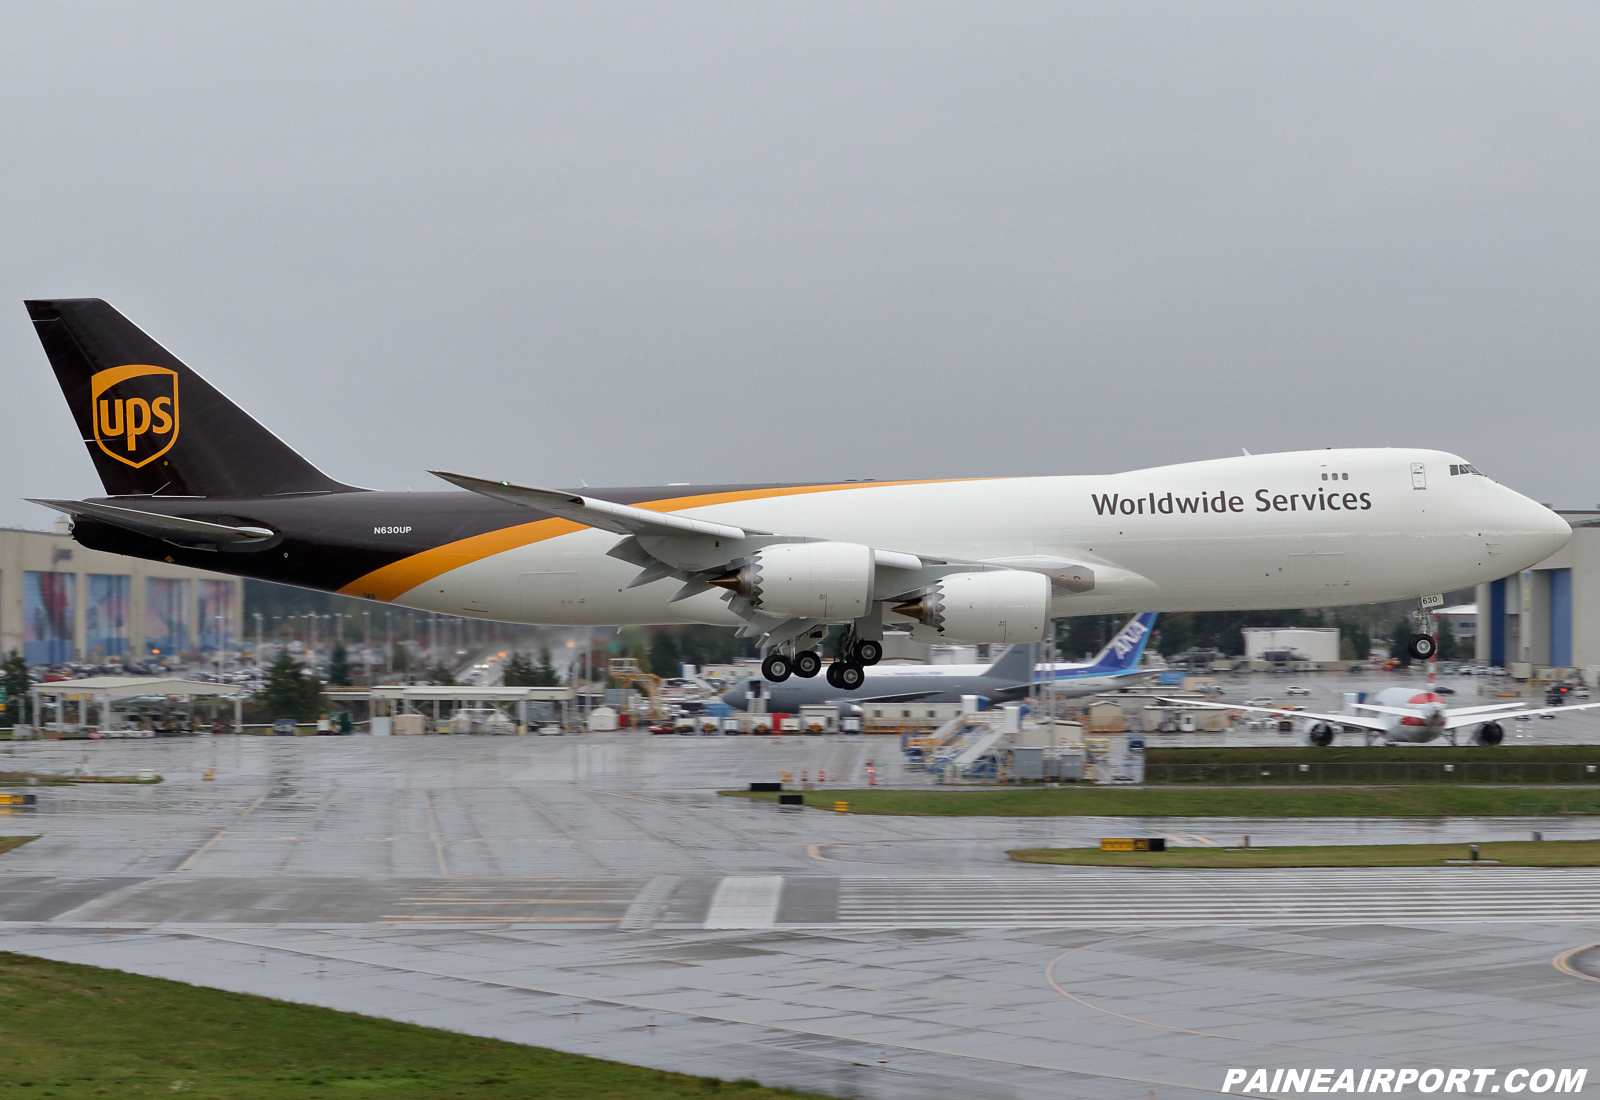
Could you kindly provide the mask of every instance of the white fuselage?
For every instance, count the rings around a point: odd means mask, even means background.
[[[1333,449],[1219,459],[1108,475],[1009,478],[918,483],[861,483],[707,503],[688,489],[651,507],[752,529],[864,544],[881,549],[1038,569],[1056,560],[1093,569],[1093,589],[1055,595],[1052,616],[1329,606],[1406,598],[1470,586],[1508,575],[1556,552],[1570,537],[1570,527],[1551,510],[1479,474],[1450,474],[1466,460],[1444,452],[1412,449]],[[480,555],[464,550],[460,564],[393,596],[394,602],[421,609],[515,621],[576,624],[739,623],[714,590],[669,605],[681,584],[669,578],[628,589],[639,568],[606,555],[620,536],[592,528],[545,533]]]

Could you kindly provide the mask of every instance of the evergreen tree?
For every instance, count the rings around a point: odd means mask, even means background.
[[[4,674],[0,677],[6,692],[5,716],[7,724],[14,725],[23,720],[30,687],[27,663],[18,650],[13,649],[0,668]]]
[[[648,652],[648,662],[650,670],[661,677],[675,677],[679,675],[679,666],[680,656],[676,638],[671,631],[659,631],[651,640]]]
[[[413,666],[412,655],[408,646],[396,641],[392,651],[389,664],[389,670],[393,673],[404,673],[410,671]]]
[[[1402,619],[1396,626],[1391,636],[1389,653],[1391,658],[1398,660],[1403,666],[1409,666],[1412,660],[1407,649],[1407,645],[1413,632],[1409,619]]]
[[[503,665],[503,685],[510,687],[533,686],[537,670],[530,659],[520,652],[512,652]]]
[[[329,674],[329,684],[339,686],[351,686],[351,669],[346,648],[341,640],[335,643],[330,655]]]
[[[1447,619],[1439,619],[1437,639],[1439,660],[1455,660],[1463,658],[1465,646],[1458,641],[1450,624]]]
[[[441,662],[428,671],[428,678],[434,685],[450,686],[456,684],[456,680],[451,669]]]
[[[561,682],[560,678],[553,666],[549,647],[541,647],[539,665],[532,670],[532,677],[529,682],[529,686],[559,686]]]
[[[271,718],[293,718],[299,722],[313,719],[323,712],[322,683],[314,674],[308,675],[303,664],[294,659],[283,649],[268,670],[266,685],[258,697]]]

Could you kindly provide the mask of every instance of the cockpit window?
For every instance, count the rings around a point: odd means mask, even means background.
[[[1450,464],[1449,469],[1451,476],[1468,475],[1486,476],[1474,466],[1470,464]]]

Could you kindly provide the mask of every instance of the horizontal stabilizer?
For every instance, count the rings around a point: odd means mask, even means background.
[[[97,520],[148,536],[179,543],[237,544],[262,541],[274,537],[275,532],[266,528],[243,526],[237,527],[89,502],[29,498],[31,502],[43,505],[74,517]]]
[[[466,490],[519,506],[533,508],[592,527],[620,534],[695,534],[727,539],[744,539],[747,535],[746,530],[733,526],[625,505],[562,491],[514,485],[503,481],[494,481],[440,471],[429,471],[436,476]]]

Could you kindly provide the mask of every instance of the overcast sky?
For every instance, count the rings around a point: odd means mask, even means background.
[[[1595,447],[1600,6],[1589,3],[823,3],[145,3],[7,3],[0,12],[0,325],[7,461],[0,465],[0,523],[45,526],[53,516],[20,497],[94,495],[101,490],[19,301],[29,296],[105,297],[334,477],[375,488],[433,487],[429,466],[549,486],[1104,472],[1232,454],[1329,446],[1429,445],[1462,453],[1495,478],[1556,506],[1595,507],[1600,494],[1586,457]]]

